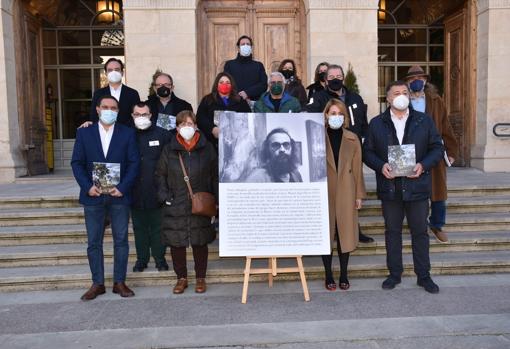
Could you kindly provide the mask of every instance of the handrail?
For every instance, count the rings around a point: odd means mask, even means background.
[[[497,137],[510,137],[510,123],[496,123],[493,128],[493,134]],[[508,133],[505,133],[502,134],[497,131],[497,127],[498,129],[499,127],[503,127],[504,129],[503,128],[504,133],[506,131]]]

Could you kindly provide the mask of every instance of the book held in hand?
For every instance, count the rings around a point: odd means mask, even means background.
[[[402,145],[396,145],[388,146],[388,162],[392,170],[392,175],[396,177],[410,176],[415,174],[413,170],[416,164],[415,144],[404,144]]]
[[[176,116],[160,113],[158,115],[157,123],[156,121],[156,126],[163,128],[167,130],[172,130],[176,128]]]
[[[110,190],[117,186],[120,182],[120,174],[121,172],[120,167],[120,163],[93,162],[92,178],[94,185],[100,189],[103,194],[108,194]]]

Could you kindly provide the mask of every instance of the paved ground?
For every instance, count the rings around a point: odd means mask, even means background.
[[[78,300],[83,290],[8,293],[0,294],[0,348],[6,348],[198,348],[262,348],[412,348],[510,348],[510,274],[445,276],[435,278],[442,290],[438,295],[430,295],[415,285],[415,278],[407,278],[393,291],[380,290],[381,279],[352,279],[350,291],[327,292],[319,281],[310,282],[312,302],[304,302],[298,282],[276,282],[272,290],[264,283],[255,283],[250,286],[248,305],[240,304],[241,284],[212,285],[205,295],[194,294],[192,287],[183,295],[177,296],[170,293],[170,287],[135,287],[137,297],[130,299],[122,299],[108,290],[107,294],[87,303]]]

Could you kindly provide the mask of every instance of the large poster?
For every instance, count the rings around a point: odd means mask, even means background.
[[[299,113],[271,114],[222,112],[219,116],[220,137],[219,142],[219,167],[220,183],[219,187],[220,227],[220,256],[260,256],[317,255],[330,253],[328,204],[326,173],[326,157],[324,116],[320,114]]]

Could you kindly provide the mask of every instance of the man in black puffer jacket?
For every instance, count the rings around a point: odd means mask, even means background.
[[[376,172],[377,186],[377,196],[382,202],[382,207],[385,224],[385,239],[387,258],[387,266],[390,274],[382,285],[382,289],[392,289],[401,282],[401,276],[403,272],[402,253],[402,227],[404,215],[406,216],[411,234],[414,266],[414,270],[418,278],[417,283],[430,293],[439,293],[439,287],[431,280],[430,273],[429,238],[427,230],[428,224],[427,219],[429,208],[428,202],[431,191],[431,175],[430,170],[442,159],[444,151],[441,140],[433,121],[428,115],[409,108],[409,91],[406,83],[402,81],[397,81],[389,84],[386,90],[387,101],[391,106],[384,112],[370,121],[367,137],[363,145],[363,157],[365,164]],[[407,177],[395,177],[388,162],[388,145],[414,144],[415,148],[416,164],[413,170],[414,174]]]

